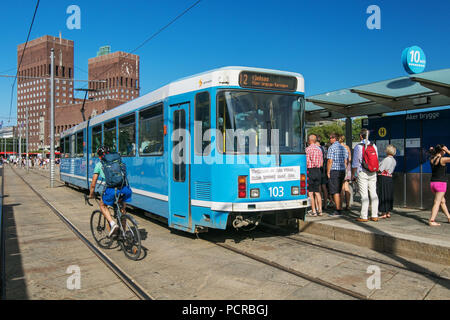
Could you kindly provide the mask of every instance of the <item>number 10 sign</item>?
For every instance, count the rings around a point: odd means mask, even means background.
[[[413,74],[420,73],[424,71],[426,66],[426,58],[425,54],[421,48],[417,46],[412,46],[403,50],[402,55],[402,63],[405,69],[409,74]]]

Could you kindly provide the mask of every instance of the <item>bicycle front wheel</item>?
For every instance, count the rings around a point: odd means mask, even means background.
[[[103,215],[100,210],[96,210],[92,212],[90,224],[92,234],[96,242],[101,248],[110,249],[114,241],[108,237],[110,229],[109,223]]]
[[[120,244],[123,251],[128,258],[132,260],[138,260],[140,256],[142,248],[141,245],[141,238],[137,223],[128,215],[123,215],[121,219],[124,232],[121,238]]]

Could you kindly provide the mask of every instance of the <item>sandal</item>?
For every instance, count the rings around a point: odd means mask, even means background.
[[[386,218],[390,219],[391,218],[391,214],[389,213],[387,213],[386,216]]]
[[[384,214],[380,216],[379,215],[379,219],[386,219],[387,218],[387,214]]]
[[[319,216],[323,216],[323,214],[324,213],[320,212],[316,215]],[[449,218],[449,222],[450,224],[450,220]]]
[[[307,215],[311,217],[316,217],[317,215],[317,213],[311,212],[310,211]]]
[[[440,224],[435,222],[434,220],[430,220],[429,222],[429,226],[440,226]]]

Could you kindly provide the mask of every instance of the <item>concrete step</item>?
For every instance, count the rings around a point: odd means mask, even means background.
[[[359,214],[359,208],[355,206],[341,217],[330,217],[325,212],[323,217],[307,217],[305,221],[299,221],[299,228],[301,232],[323,236],[334,240],[359,245],[380,252],[442,264],[450,265],[450,224],[442,213],[436,221],[442,224],[438,227],[428,227],[429,211],[413,209],[395,208],[391,219],[381,219],[377,222],[370,221],[365,223],[355,221]]]

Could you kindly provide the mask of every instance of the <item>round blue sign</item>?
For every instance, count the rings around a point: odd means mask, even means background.
[[[413,74],[420,73],[424,71],[426,66],[426,55],[420,47],[416,46],[412,46],[403,50],[402,55],[402,63],[405,69],[409,74]]]

